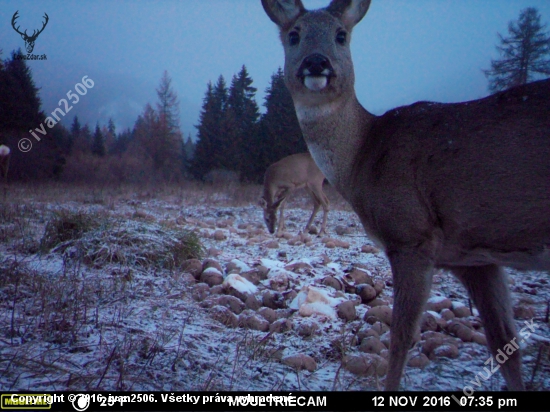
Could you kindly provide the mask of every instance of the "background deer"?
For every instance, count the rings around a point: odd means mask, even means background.
[[[385,386],[388,391],[398,389],[408,350],[430,291],[434,267],[448,269],[464,284],[480,313],[485,329],[489,348],[493,354],[517,336],[507,284],[502,266],[547,271],[550,266],[550,79],[522,86],[479,100],[455,104],[442,104],[422,102],[392,110],[379,117],[372,115],[359,104],[354,91],[354,72],[349,45],[353,28],[367,12],[371,0],[333,0],[325,10],[307,11],[300,0],[261,0],[265,11],[278,26],[285,53],[285,82],[291,93],[304,137],[315,161],[329,181],[353,207],[369,236],[383,247],[392,267],[394,286],[394,300],[389,365]],[[520,352],[516,350],[500,368],[510,390],[523,390]]]
[[[314,208],[304,230],[307,233],[320,207],[323,207],[323,219],[320,234],[326,233],[326,225],[329,208],[329,201],[323,191],[323,184],[325,177],[313,160],[309,153],[301,153],[288,156],[269,166],[265,173],[263,195],[259,202],[264,211],[264,219],[270,233],[274,234],[277,221],[276,212],[279,207],[279,222],[277,230],[277,235],[281,234],[285,227],[284,220],[284,206],[289,195],[295,190],[305,187],[310,194],[314,203]]]

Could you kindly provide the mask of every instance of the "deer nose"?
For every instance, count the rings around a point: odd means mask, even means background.
[[[319,53],[315,53],[308,56],[303,60],[300,71],[302,76],[319,76],[323,75],[327,76],[332,73],[332,68],[328,58]]]

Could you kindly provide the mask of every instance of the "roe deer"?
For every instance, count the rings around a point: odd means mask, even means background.
[[[370,238],[382,246],[391,264],[394,286],[394,299],[388,372],[385,383],[385,390],[398,390],[407,354],[430,291],[434,267],[450,270],[465,286],[479,311],[485,327],[488,345],[493,355],[517,335],[503,265],[525,270],[550,270],[550,80],[534,82],[478,100],[454,104],[421,102],[391,110],[381,116],[372,115],[361,106],[354,91],[354,71],[350,51],[351,31],[367,12],[371,0],[333,0],[326,9],[307,11],[300,0],[261,0],[266,13],[279,27],[285,54],[285,82],[292,95],[299,122],[310,153],[328,180],[354,208]],[[516,350],[501,367],[509,391],[525,389],[521,375],[521,354]]]
[[[279,207],[279,221],[277,231],[277,235],[281,234],[285,227],[284,220],[284,206],[289,195],[295,190],[305,187],[310,194],[314,203],[313,211],[303,232],[307,233],[320,207],[323,207],[323,220],[320,234],[326,233],[326,225],[329,208],[329,201],[323,191],[324,176],[308,152],[288,156],[269,166],[265,173],[263,195],[259,202],[264,211],[264,219],[270,233],[274,233],[277,219],[276,212]]]

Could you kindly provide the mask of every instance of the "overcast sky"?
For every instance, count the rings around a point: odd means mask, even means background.
[[[19,9],[18,25],[30,32],[41,27],[44,12],[49,15],[49,23],[36,42],[34,54],[47,54],[47,60],[29,62],[43,101],[43,109],[47,114],[58,107],[58,102],[86,74],[95,81],[95,87],[89,91],[66,117],[68,124],[74,114],[93,124],[99,120],[103,125],[111,115],[119,128],[130,126],[147,102],[156,103],[155,91],[164,70],[168,70],[181,102],[182,132],[194,134],[207,81],[215,82],[221,73],[228,83],[244,63],[258,89],[257,100],[260,107],[271,76],[284,61],[276,27],[265,14],[259,0],[98,1],[2,0],[0,4],[0,48],[5,59],[13,49],[24,48],[24,42],[11,26],[12,15]],[[508,21],[517,19],[521,10],[527,7],[537,7],[545,24],[550,20],[550,0],[373,0],[369,12],[353,31],[352,50],[356,71],[356,88],[359,101],[370,111],[378,115],[391,108],[421,100],[453,102],[475,99],[487,95],[487,81],[481,70],[489,68],[491,58],[496,58],[497,31],[506,36]],[[325,7],[329,1],[305,0],[306,8]]]

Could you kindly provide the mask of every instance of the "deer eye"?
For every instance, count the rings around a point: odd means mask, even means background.
[[[297,31],[291,31],[288,36],[290,45],[293,46],[298,44],[300,40],[300,37]]]
[[[347,34],[345,31],[341,30],[337,32],[336,37],[336,42],[340,44],[341,45],[345,45],[346,43],[347,38]]]

